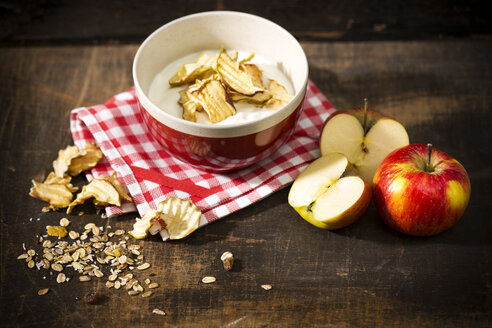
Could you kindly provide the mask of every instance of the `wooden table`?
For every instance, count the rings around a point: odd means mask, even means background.
[[[24,252],[23,244],[37,248],[36,235],[43,234],[46,225],[55,225],[65,214],[61,212],[41,213],[42,202],[27,196],[32,179],[41,179],[49,172],[58,150],[72,143],[69,127],[70,110],[76,107],[97,104],[132,85],[131,64],[139,43],[126,39],[113,45],[102,41],[96,45],[88,44],[75,37],[72,46],[61,37],[52,43],[35,41],[28,47],[22,33],[4,38],[5,44],[0,50],[0,197],[1,240],[0,275],[1,326],[44,327],[104,327],[115,326],[160,327],[165,325],[184,327],[276,327],[326,326],[333,327],[436,327],[440,326],[487,327],[492,326],[492,182],[491,156],[492,92],[492,43],[487,39],[465,37],[437,39],[419,37],[415,40],[392,40],[390,30],[387,38],[369,37],[372,41],[330,39],[331,35],[315,33],[304,38],[299,34],[310,64],[310,77],[337,109],[360,106],[363,98],[368,97],[373,108],[399,119],[406,127],[412,143],[431,143],[459,160],[468,171],[472,185],[471,201],[463,217],[451,230],[430,238],[411,238],[392,231],[380,221],[373,204],[359,222],[332,233],[308,225],[287,203],[288,187],[257,203],[203,228],[181,241],[163,243],[156,237],[139,242],[152,266],[148,271],[161,286],[151,298],[130,297],[125,292],[105,289],[105,278],[83,283],[75,280],[60,285],[43,270],[30,269],[15,257]],[[86,206],[84,216],[68,216],[73,228],[81,229],[88,222],[130,230],[136,214],[128,214],[118,218],[101,219],[92,206]],[[90,305],[76,299],[95,289],[107,296],[100,305]],[[228,249],[237,257],[234,269],[229,272],[223,271],[220,255]],[[217,276],[216,284],[204,285],[200,279],[207,275]],[[52,289],[47,295],[38,296],[37,292],[42,286]],[[154,308],[162,309],[168,314],[162,317],[151,313]],[[264,291],[260,284],[272,284],[272,290]],[[83,177],[75,183],[84,184]]]

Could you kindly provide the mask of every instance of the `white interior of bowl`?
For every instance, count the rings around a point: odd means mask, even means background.
[[[152,116],[169,127],[189,134],[207,137],[233,137],[257,132],[273,126],[288,116],[301,102],[307,86],[308,70],[307,60],[302,48],[292,35],[276,24],[260,17],[244,13],[234,12],[215,11],[196,14],[184,17],[171,22],[161,27],[148,37],[140,47],[135,57],[133,68],[133,76],[137,95],[142,104]],[[177,59],[189,54],[205,50],[215,49],[219,50],[222,46],[230,50],[252,51],[274,63],[279,63],[283,71],[290,79],[295,90],[294,99],[284,107],[276,111],[272,115],[257,121],[240,124],[215,126],[189,122],[171,115],[160,109],[148,99],[147,94],[153,79],[165,66]]]

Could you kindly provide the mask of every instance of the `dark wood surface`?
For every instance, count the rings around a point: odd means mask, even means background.
[[[412,143],[432,143],[461,162],[468,171],[472,185],[471,201],[463,217],[451,230],[430,238],[412,238],[391,231],[380,221],[373,204],[360,221],[346,228],[331,232],[318,229],[301,219],[287,203],[288,188],[230,216],[200,229],[182,241],[164,243],[154,237],[140,242],[152,267],[149,271],[161,285],[155,295],[146,299],[104,288],[105,279],[84,283],[74,280],[60,286],[51,278],[17,260],[24,244],[39,248],[34,237],[66,215],[61,212],[41,213],[42,202],[28,196],[31,179],[40,179],[48,173],[58,150],[72,142],[68,117],[72,108],[101,103],[114,94],[132,86],[131,63],[138,46],[138,39],[162,22],[153,15],[149,23],[140,15],[134,27],[81,29],[57,28],[60,19],[77,5],[61,2],[37,6],[33,15],[27,8],[18,15],[32,15],[3,38],[4,46],[0,50],[0,215],[1,222],[0,293],[0,326],[43,327],[159,327],[163,326],[232,327],[372,327],[490,327],[492,323],[492,171],[491,167],[492,47],[490,40],[455,34],[452,26],[443,24],[445,39],[424,36],[415,28],[402,33],[401,38],[358,35],[347,41],[306,38],[302,43],[309,60],[311,78],[337,109],[358,106],[366,96],[375,109],[399,119],[406,127]],[[274,0],[265,12],[294,32],[319,30],[328,35],[332,25],[325,25],[315,14],[311,30],[309,21],[292,22],[288,17],[305,17],[303,12],[295,14]],[[81,229],[88,222],[130,229],[136,214],[104,220],[88,205],[84,216],[69,216],[73,227]],[[450,25],[473,26],[470,33],[490,33],[490,25],[481,21],[482,13],[467,16],[471,25],[450,15]],[[219,1],[212,4],[187,2],[166,17],[177,17],[197,8],[207,10],[226,5]],[[106,298],[101,305],[89,305],[75,299],[93,290],[103,292]],[[237,260],[233,271],[225,272],[218,257],[226,250],[233,251]],[[100,12],[93,8],[80,9],[84,15],[108,15],[103,4]],[[216,275],[217,283],[205,286],[200,281],[204,275]],[[51,293],[41,297],[35,293],[42,287],[51,287]],[[164,317],[150,314],[153,308],[161,308],[168,314]],[[446,10],[456,13],[463,3],[457,2],[456,6],[449,5]],[[130,15],[128,6],[118,12],[127,20]],[[354,11],[357,19],[368,20],[360,9]],[[273,290],[264,291],[260,284],[272,284]],[[51,18],[42,15],[44,10],[58,15]],[[403,19],[411,13],[398,13],[394,16]],[[295,10],[301,4],[287,1]],[[471,8],[477,8],[482,2],[471,2]],[[97,40],[97,45],[88,44],[83,40]],[[105,44],[114,37],[118,44]],[[9,14],[8,19],[12,21],[18,16]],[[148,16],[154,12],[149,6]]]

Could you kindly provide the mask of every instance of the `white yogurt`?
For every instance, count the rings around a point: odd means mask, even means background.
[[[195,62],[201,54],[205,53],[211,56],[219,52],[215,50],[202,51],[185,56],[173,62],[167,66],[155,76],[150,86],[148,96],[150,100],[162,110],[176,117],[182,118],[183,108],[178,102],[179,98],[179,91],[187,88],[187,85],[179,87],[170,87],[169,81],[179,70],[185,64]],[[276,107],[267,108],[259,107],[249,103],[233,103],[237,113],[214,125],[227,125],[242,122],[240,123],[256,120],[270,115],[275,111]],[[290,80],[282,71],[280,65],[276,65],[264,58],[255,54],[254,58],[247,63],[256,64],[263,73],[264,84],[268,86],[268,80],[272,79],[283,85],[290,95],[294,95],[294,89]],[[202,111],[197,113],[197,122],[204,124],[211,124],[206,113]],[[238,60],[248,57],[249,53],[238,50]]]

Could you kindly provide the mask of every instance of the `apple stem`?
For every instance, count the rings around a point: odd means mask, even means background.
[[[427,146],[428,150],[427,165],[427,171],[430,172],[431,170],[431,158],[432,148],[432,144],[428,143]]]
[[[368,101],[367,98],[364,98],[364,117],[363,126],[364,136],[366,132],[367,118]]]

